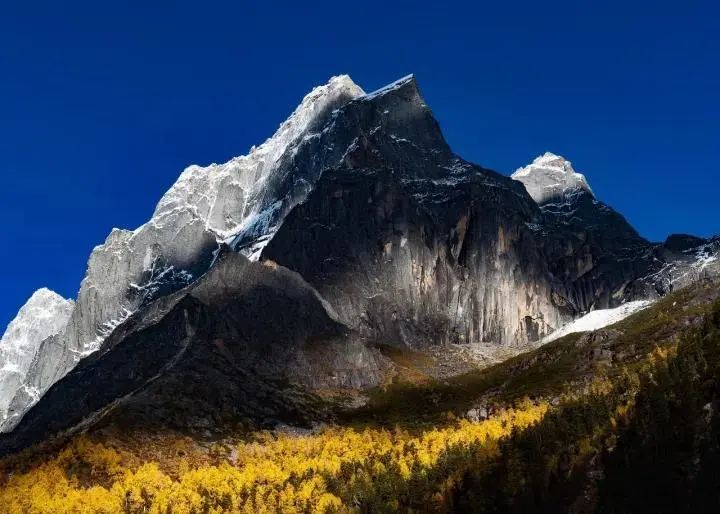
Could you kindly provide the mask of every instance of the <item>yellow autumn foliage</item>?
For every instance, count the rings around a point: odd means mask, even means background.
[[[400,508],[399,499],[408,496],[411,482],[413,494],[429,509],[443,510],[453,483],[470,466],[476,466],[496,454],[498,439],[538,422],[547,411],[547,405],[526,402],[517,408],[503,411],[487,421],[454,420],[449,426],[413,433],[398,428],[394,430],[330,427],[317,434],[304,436],[264,433],[257,436],[253,442],[240,442],[216,464],[198,464],[182,457],[143,462],[126,450],[114,449],[81,437],[74,440],[61,451],[20,471],[6,472],[0,490],[0,511],[4,513],[173,513],[329,513],[352,512],[360,509],[393,511]]]

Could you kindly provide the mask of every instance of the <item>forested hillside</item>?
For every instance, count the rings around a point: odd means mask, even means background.
[[[613,327],[590,334],[574,334],[499,365],[444,381],[427,379],[420,373],[396,376],[394,383],[375,391],[364,408],[338,411],[335,423],[310,430],[285,428],[270,432],[239,426],[235,432],[205,439],[180,433],[124,432],[116,427],[100,428],[67,441],[52,441],[2,460],[2,512],[408,512],[715,512],[719,506],[720,426],[718,395],[720,381],[720,306],[717,283],[708,281],[678,292]],[[413,366],[412,355],[393,355],[407,367]]]

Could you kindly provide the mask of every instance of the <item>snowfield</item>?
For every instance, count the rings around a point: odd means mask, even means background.
[[[653,302],[645,300],[628,302],[618,307],[610,309],[603,309],[592,311],[557,330],[539,341],[535,346],[541,346],[571,333],[586,332],[593,331],[614,324],[643,309],[649,306]]]

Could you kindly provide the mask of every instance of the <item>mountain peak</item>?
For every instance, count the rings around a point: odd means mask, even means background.
[[[17,315],[9,324],[0,341],[0,355],[14,352],[18,347],[35,349],[46,337],[59,333],[64,327],[67,322],[74,305],[73,300],[68,300],[51,290],[43,287],[34,292],[24,305],[20,309]],[[2,378],[2,369],[0,369],[0,382]],[[6,368],[10,362],[5,362]]]
[[[53,291],[46,287],[41,287],[32,294],[26,305],[31,303],[35,303],[45,301],[54,301],[59,303],[63,302],[67,302],[72,301],[66,299],[54,291]]]
[[[537,166],[562,170],[569,173],[573,172],[572,163],[562,156],[549,152],[545,152],[545,153],[535,158],[532,164]]]
[[[24,305],[20,309],[16,317],[8,326],[6,331],[1,340],[3,346],[12,336],[13,332],[13,328],[20,328],[17,326],[26,322],[37,321],[41,322],[50,319],[49,325],[52,325],[52,320],[56,317],[57,311],[69,311],[75,303],[71,300],[66,299],[57,293],[45,287],[42,287],[34,292]],[[46,336],[52,334],[54,330],[52,326],[43,326],[43,333],[48,332]]]
[[[335,85],[347,87],[349,89],[360,89],[358,85],[354,82],[350,76],[346,74],[339,74],[341,75],[332,76],[328,81],[326,85],[335,84]],[[323,87],[322,85],[318,87]]]
[[[333,111],[351,100],[362,97],[365,93],[347,74],[330,77],[328,82],[312,89],[293,112],[264,143],[252,147],[246,155],[238,156],[223,164],[214,164],[204,167],[194,165],[187,168],[157,205],[153,218],[158,223],[162,218],[175,215],[179,209],[189,210],[200,219],[208,230],[222,239],[234,236],[256,213],[250,201],[251,197],[258,195],[268,178],[275,172],[278,162],[284,154],[306,139],[313,136],[326,121]]]
[[[586,191],[592,195],[592,191],[584,175],[575,171],[571,162],[563,157],[550,152],[546,152],[535,158],[531,164],[517,169],[510,177],[523,183],[531,197],[540,205],[560,199],[571,193]]]
[[[17,390],[21,387],[23,379],[43,342],[49,337],[58,334],[64,330],[72,313],[75,303],[46,288],[41,288],[36,291],[21,308],[16,316],[9,324],[0,342],[0,424],[5,421],[9,404]]]

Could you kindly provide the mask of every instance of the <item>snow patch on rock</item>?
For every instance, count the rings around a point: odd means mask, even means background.
[[[646,300],[635,301],[627,302],[616,308],[595,310],[590,312],[579,318],[565,325],[551,334],[539,341],[535,346],[540,346],[565,336],[573,333],[593,331],[614,324],[643,309],[650,305],[653,302]]]

